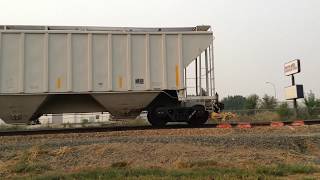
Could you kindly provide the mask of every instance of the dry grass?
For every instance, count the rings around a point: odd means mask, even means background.
[[[217,161],[213,160],[196,161],[188,161],[188,162],[180,160],[178,160],[173,163],[173,166],[178,169],[193,168],[202,168],[217,167],[218,163]]]
[[[9,165],[5,168],[8,170],[12,173],[32,174],[40,174],[47,171],[51,169],[49,164],[46,162],[41,160],[40,156],[46,155],[48,153],[44,149],[39,146],[35,146],[31,148],[25,151],[24,151],[14,159],[11,164],[7,164]]]
[[[129,163],[127,162],[121,161],[123,162],[118,162],[112,163],[110,167],[113,168],[124,168],[129,166]]]
[[[55,151],[54,150],[54,155],[57,156],[64,156],[72,152],[72,148],[67,146],[62,146],[64,147],[61,147]]]
[[[112,125],[130,126],[145,126],[150,125],[147,120],[139,118],[135,119],[126,120],[112,121],[115,123]]]
[[[317,168],[313,169],[313,165],[319,166],[316,161],[319,157],[319,144],[314,142],[312,138],[306,138],[310,135],[319,133],[319,126],[308,126],[291,128],[285,127],[275,129],[271,128],[256,128],[243,130],[237,129],[226,130],[222,129],[191,129],[134,131],[54,135],[45,135],[9,137],[0,137],[0,145],[5,150],[0,152],[0,179],[11,177],[23,177],[27,175],[41,175],[42,179],[59,177],[69,179],[87,178],[96,179],[100,177],[115,177],[119,179],[126,177],[144,179],[152,178],[159,179],[195,178],[204,179],[211,177],[223,177],[223,172],[228,178],[239,179],[256,179],[263,176],[278,177],[282,174],[290,176],[294,173],[311,173],[310,178],[314,177],[312,172],[318,172]],[[278,135],[276,139],[266,139],[267,145],[263,146],[264,140],[260,144],[236,145],[240,141],[252,141],[251,135],[255,138],[263,138],[269,134]],[[302,152],[289,145],[284,148],[283,144],[276,144],[283,138],[295,138],[298,145],[302,145],[307,150]],[[283,169],[278,172],[273,169],[278,164],[291,165],[279,167]],[[307,135],[305,139],[296,139],[294,135]],[[26,151],[23,144],[33,144]],[[215,139],[223,139],[223,143],[212,141]],[[304,167],[297,167],[296,164],[308,164]],[[184,141],[190,137],[196,137],[191,141]],[[239,139],[232,140],[237,137],[244,137]],[[46,176],[49,172],[53,176]],[[180,138],[181,141],[173,141]],[[268,143],[276,145],[269,146]],[[292,137],[287,134],[294,134]],[[205,142],[210,144],[201,144]],[[258,172],[256,167],[260,168]]]
[[[27,151],[24,155],[25,156],[27,161],[30,162],[31,162],[38,159],[41,155],[46,154],[47,152],[43,147],[39,146],[34,146],[32,147],[28,150]]]
[[[251,121],[281,121],[281,117],[275,112],[265,111],[267,112],[259,112],[253,115],[242,115],[238,116],[238,120],[241,121],[248,121],[246,122]]]

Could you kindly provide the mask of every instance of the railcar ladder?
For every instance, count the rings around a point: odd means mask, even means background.
[[[185,89],[181,93],[179,96],[180,100],[186,103],[194,103],[201,104],[205,106],[207,110],[213,110],[215,102],[218,102],[218,95],[215,90],[214,61],[214,48],[212,43],[209,47],[200,54],[188,67],[184,69],[184,85]]]

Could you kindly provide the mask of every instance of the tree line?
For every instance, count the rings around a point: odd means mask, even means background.
[[[275,109],[277,106],[277,100],[272,96],[264,95],[261,99],[258,95],[254,94],[246,97],[240,95],[230,96],[223,98],[221,102],[224,104],[226,110],[235,110],[254,109]]]
[[[288,102],[278,102],[278,100],[273,96],[265,95],[260,98],[257,94],[253,94],[246,97],[239,95],[232,96],[228,96],[222,99],[221,102],[224,103],[225,111],[231,111],[244,110],[273,110],[277,111],[280,115],[289,116],[290,112],[290,107]],[[303,109],[308,116],[312,116],[312,117],[320,115],[320,99],[316,98],[314,93],[311,90],[310,92],[306,94],[302,104],[301,102],[299,105],[299,109]]]

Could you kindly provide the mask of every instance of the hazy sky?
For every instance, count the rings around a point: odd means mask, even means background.
[[[217,89],[221,96],[240,94],[245,96],[254,93],[261,95],[266,94],[273,95],[273,87],[264,82],[269,81],[275,84],[279,98],[283,100],[283,87],[290,85],[290,79],[284,76],[283,69],[283,63],[298,58],[302,59],[302,73],[297,76],[297,83],[304,83],[306,92],[312,90],[319,98],[320,94],[319,72],[320,64],[320,0],[193,0],[98,0],[0,0],[0,24],[35,25],[83,25],[106,26],[137,26],[141,27],[164,26],[193,26],[203,24],[213,25],[215,37],[215,51],[216,83]]]

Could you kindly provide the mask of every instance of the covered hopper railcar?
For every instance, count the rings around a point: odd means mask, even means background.
[[[214,85],[213,80],[212,69],[206,69],[206,87],[211,93],[198,94],[190,99],[186,94],[186,67],[198,57],[204,57],[205,51],[206,65],[211,62],[210,47],[212,51],[213,34],[209,26],[200,26],[188,28],[120,28],[98,27],[26,26],[0,26],[0,118],[7,123],[28,123],[44,114],[99,112],[109,111],[114,117],[135,117],[143,110],[148,110],[148,120],[154,125],[163,125],[169,121],[186,121],[192,124],[200,124],[206,121],[209,109],[217,110],[216,100],[212,89]],[[200,90],[202,81],[200,75]]]

